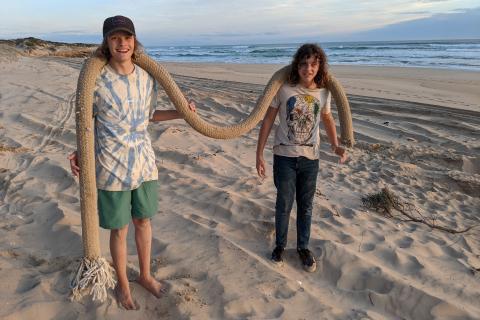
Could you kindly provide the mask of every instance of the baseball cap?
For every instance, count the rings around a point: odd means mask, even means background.
[[[133,35],[135,35],[135,30],[133,22],[127,17],[119,15],[111,17],[110,17],[106,19],[105,20],[103,24],[103,37],[105,38],[111,33],[115,31],[124,31],[129,33]]]

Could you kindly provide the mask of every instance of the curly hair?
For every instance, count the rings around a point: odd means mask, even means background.
[[[108,60],[109,61],[112,55],[111,54],[109,49],[108,44],[107,38],[104,38],[101,44],[95,51],[94,56],[104,59]],[[134,37],[134,51],[132,55],[132,59],[135,59],[135,55],[138,54],[142,53],[144,49],[143,45],[138,41],[136,37]]]
[[[316,83],[318,88],[325,87],[328,75],[328,66],[327,57],[323,49],[317,44],[308,43],[302,45],[297,51],[294,56],[291,64],[292,68],[288,78],[288,82],[292,85],[298,84],[300,80],[298,69],[300,63],[307,59],[311,57],[316,57],[319,61],[319,70],[314,78],[314,82]]]

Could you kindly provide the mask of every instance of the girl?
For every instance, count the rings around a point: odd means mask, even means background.
[[[272,253],[271,260],[277,264],[283,264],[282,256],[287,243],[287,238],[289,219],[295,196],[297,201],[297,250],[304,269],[309,272],[315,272],[317,263],[308,247],[309,242],[313,199],[316,188],[316,183],[319,167],[320,119],[323,121],[333,152],[340,157],[340,163],[344,163],[347,157],[345,150],[338,145],[335,123],[330,111],[331,94],[324,86],[328,77],[327,68],[327,58],[324,52],[317,44],[304,44],[298,49],[293,58],[291,72],[287,81],[279,90],[265,116],[259,134],[256,156],[256,166],[258,174],[261,178],[265,178],[265,161],[263,155],[264,148],[277,114],[279,114],[279,125],[276,131],[273,149],[274,157],[273,169],[274,181],[277,191],[275,214],[276,246]]]

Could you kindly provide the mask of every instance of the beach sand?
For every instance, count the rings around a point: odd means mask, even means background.
[[[392,219],[364,207],[361,198],[386,186],[403,201],[414,205],[425,218],[438,224],[459,230],[480,223],[480,73],[444,70],[336,66],[331,69],[346,88],[350,100],[357,145],[349,151],[350,160],[341,166],[324,142],[321,151],[320,170],[314,205],[310,246],[317,259],[317,272],[309,274],[303,271],[294,248],[296,244],[295,207],[292,213],[285,265],[280,268],[270,264],[269,257],[274,245],[274,222],[275,190],[272,179],[272,134],[265,152],[268,164],[267,179],[263,182],[256,177],[255,152],[259,126],[244,136],[233,140],[214,140],[200,135],[181,120],[152,124],[150,130],[159,170],[159,212],[153,219],[152,270],[155,277],[169,284],[169,292],[158,301],[132,281],[132,290],[141,310],[128,312],[121,309],[110,291],[108,301],[101,305],[86,297],[80,302],[69,302],[69,278],[82,251],[78,181],[71,176],[66,156],[75,148],[74,98],[81,59],[17,56],[3,51],[0,61],[0,299],[0,319],[409,319],[480,319],[480,226],[460,235],[435,230],[423,224]],[[185,95],[196,101],[199,114],[212,123],[223,125],[234,124],[246,117],[273,71],[279,69],[276,65],[167,64]],[[139,269],[132,231],[128,239],[129,277],[134,281]],[[100,230],[102,254],[110,260],[107,231]],[[173,108],[164,93],[160,92],[159,109]]]

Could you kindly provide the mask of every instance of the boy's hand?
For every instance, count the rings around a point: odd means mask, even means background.
[[[260,178],[265,179],[266,177],[265,160],[264,161],[263,155],[258,155],[256,158],[256,167],[258,175]]]
[[[188,105],[191,111],[196,112],[196,106],[194,101],[193,100],[189,100],[188,103]]]
[[[78,177],[79,177],[80,169],[79,165],[78,164],[78,160],[77,151],[73,151],[67,158],[70,160],[70,164],[72,175]]]
[[[346,151],[343,147],[337,146],[332,146],[332,151],[337,155],[340,157],[339,163],[342,164],[345,162],[348,157]]]

